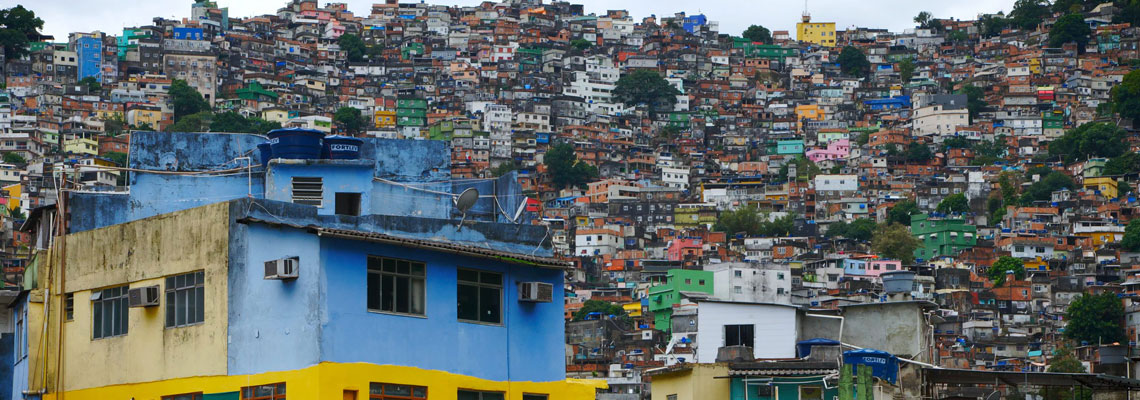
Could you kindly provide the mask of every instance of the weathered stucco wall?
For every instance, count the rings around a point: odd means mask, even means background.
[[[74,319],[63,324],[64,354],[63,385],[66,391],[124,383],[153,381],[178,377],[226,374],[226,343],[228,231],[229,204],[220,203],[66,236],[65,276],[62,293],[74,293]],[[205,271],[205,321],[200,324],[175,328],[165,328],[165,296],[158,307],[129,308],[128,334],[109,338],[93,339],[92,290],[124,285],[135,287],[158,285],[165,290],[164,277],[194,271]],[[131,354],[132,363],[120,363],[124,354]]]

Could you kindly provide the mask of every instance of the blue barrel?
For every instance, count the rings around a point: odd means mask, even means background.
[[[260,156],[260,162],[263,168],[267,168],[267,165],[270,159],[272,159],[272,146],[270,142],[267,142],[256,145]]]
[[[322,152],[322,157],[327,159],[350,160],[360,159],[360,150],[364,140],[356,138],[345,136],[334,135],[325,137]]]
[[[283,129],[278,129],[268,132],[269,142],[271,145],[272,156],[275,158],[294,159],[319,159],[321,154],[323,134],[319,131],[307,129],[295,128],[287,128]]]

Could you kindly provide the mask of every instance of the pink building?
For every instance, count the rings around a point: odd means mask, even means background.
[[[847,157],[850,151],[850,143],[849,139],[841,139],[830,142],[826,149],[814,149],[806,151],[806,155],[812,162],[817,162],[825,160],[830,160],[843,159]]]
[[[698,238],[678,238],[671,241],[667,249],[667,259],[671,261],[681,261],[690,256],[700,257],[703,252],[703,248],[701,240]]]

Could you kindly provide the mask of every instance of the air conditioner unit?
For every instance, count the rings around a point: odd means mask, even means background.
[[[158,306],[160,297],[159,290],[159,286],[153,286],[130,288],[128,291],[128,303],[129,307],[145,307]]]
[[[298,277],[299,261],[299,257],[291,257],[288,258],[273,260],[265,262],[265,270],[264,279],[275,279],[280,280],[295,279]]]
[[[519,301],[534,302],[552,302],[553,292],[553,285],[549,283],[539,282],[523,282],[519,284]]]

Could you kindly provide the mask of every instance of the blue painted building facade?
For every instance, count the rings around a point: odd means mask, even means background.
[[[81,80],[87,77],[94,77],[97,81],[102,82],[102,76],[101,72],[103,45],[102,40],[97,37],[86,36],[75,39],[75,50],[77,54],[77,67],[78,74],[77,79]]]

